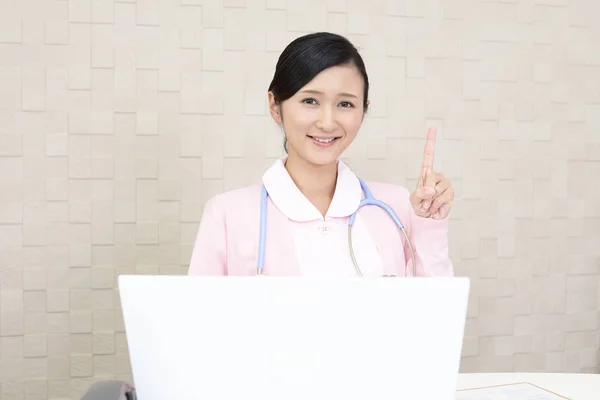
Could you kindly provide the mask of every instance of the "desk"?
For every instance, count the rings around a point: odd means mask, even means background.
[[[471,374],[459,374],[457,389],[465,389],[477,387],[498,385],[522,382],[527,382],[538,386],[555,393],[574,400],[596,400],[600,399],[600,374],[571,374],[549,373],[475,373]]]

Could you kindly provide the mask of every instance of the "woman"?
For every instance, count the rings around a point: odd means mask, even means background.
[[[329,33],[315,33],[298,38],[289,44],[280,56],[268,93],[270,114],[284,132],[286,156],[276,161],[263,175],[261,185],[254,185],[220,194],[210,199],[206,204],[192,254],[188,275],[252,275],[263,270],[265,275],[322,277],[367,276],[413,276],[410,247],[394,222],[383,209],[373,206],[360,208],[352,230],[352,258],[348,239],[348,219],[356,210],[364,195],[359,178],[338,158],[356,137],[368,107],[369,82],[364,63],[356,48],[344,37]],[[365,183],[375,198],[385,202],[393,209],[404,224],[414,251],[417,276],[453,276],[453,268],[448,252],[448,214],[454,195],[450,181],[432,169],[435,130],[428,133],[421,177],[417,188],[412,194],[402,186],[375,182]],[[261,252],[261,211],[263,186],[266,212],[264,239],[264,252]]]

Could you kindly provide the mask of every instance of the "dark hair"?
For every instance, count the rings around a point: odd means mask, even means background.
[[[326,32],[318,32],[299,37],[292,41],[283,51],[278,60],[273,78],[268,90],[273,93],[275,101],[278,104],[290,98],[317,75],[328,68],[343,65],[352,65],[356,67],[363,78],[364,88],[363,108],[366,112],[368,105],[369,82],[364,61],[355,46],[346,38],[337,34]],[[287,140],[284,140],[284,147],[287,153]]]

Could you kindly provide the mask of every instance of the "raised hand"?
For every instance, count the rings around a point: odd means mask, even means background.
[[[415,213],[419,216],[439,220],[447,217],[454,199],[454,191],[450,181],[442,174],[434,171],[433,168],[436,133],[435,128],[430,128],[427,135],[422,166],[420,177],[416,189],[410,196],[410,201]]]

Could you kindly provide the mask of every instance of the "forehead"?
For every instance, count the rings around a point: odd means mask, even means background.
[[[363,94],[364,85],[362,77],[360,73],[356,67],[352,65],[346,65],[342,66],[336,66],[324,70],[312,79],[302,90],[312,90],[332,94],[345,92],[356,95],[357,97]]]

